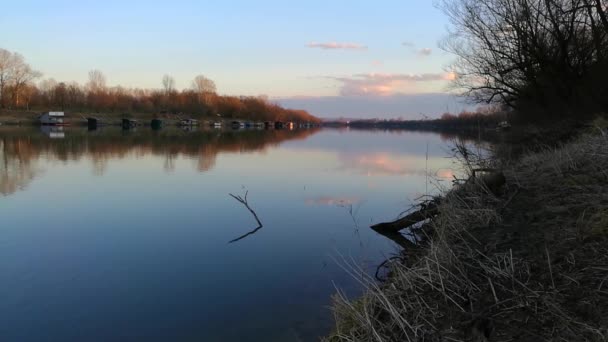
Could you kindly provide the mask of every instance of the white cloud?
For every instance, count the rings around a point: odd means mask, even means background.
[[[430,56],[432,53],[432,49],[430,48],[423,48],[419,50],[418,51],[418,55],[423,56]]]
[[[364,45],[353,43],[347,43],[331,42],[323,43],[313,42],[307,43],[307,47],[312,48],[318,48],[326,50],[366,50],[369,48]]]

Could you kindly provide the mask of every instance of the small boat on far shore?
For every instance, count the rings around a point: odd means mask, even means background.
[[[122,128],[126,130],[135,128],[139,125],[138,124],[137,120],[133,119],[123,118],[122,121]]]
[[[86,118],[87,122],[87,126],[89,130],[94,130],[107,124],[101,119],[97,117],[88,117]]]
[[[245,123],[240,121],[232,121],[231,125],[233,129],[236,129],[245,128]]]
[[[190,119],[183,119],[178,122],[178,126],[184,126],[188,127],[193,126],[199,126],[200,124],[198,120],[189,118]]]
[[[163,125],[163,121],[161,119],[155,118],[151,120],[151,127],[153,130],[157,130],[161,129]]]
[[[65,126],[69,124],[64,121],[65,116],[64,112],[45,112],[39,116],[39,121],[41,125],[46,126]]]

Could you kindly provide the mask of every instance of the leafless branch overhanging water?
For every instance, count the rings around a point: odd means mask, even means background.
[[[249,205],[248,202],[248,191],[246,191],[244,197],[238,196],[236,196],[230,193],[229,195],[236,200],[245,206],[253,216],[258,224],[258,226],[253,230],[239,237],[228,242],[229,244],[237,242],[245,238],[258,232],[263,226],[262,222],[261,222],[256,213]]]

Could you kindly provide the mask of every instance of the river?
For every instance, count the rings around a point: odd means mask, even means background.
[[[455,165],[450,156],[450,138],[431,133],[322,129],[265,131],[196,130],[191,132],[176,129],[123,131],[113,127],[88,132],[86,128],[52,129],[0,127],[0,338],[6,341],[135,341],[313,341],[331,329],[330,301],[337,288],[354,297],[361,292],[358,282],[343,269],[355,265],[369,272],[399,249],[394,243],[368,229],[370,224],[393,219],[418,197],[450,186]],[[228,194],[243,198],[262,223],[261,229],[248,207]]]

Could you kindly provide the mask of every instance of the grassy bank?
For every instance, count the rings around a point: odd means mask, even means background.
[[[362,279],[368,290],[360,299],[350,300],[340,294],[336,295],[334,305],[336,326],[328,341],[607,341],[608,334],[608,134],[605,128],[596,127],[560,147],[538,149],[513,161],[495,157],[486,161],[484,166],[502,169],[506,177],[506,184],[499,194],[494,194],[481,184],[471,183],[448,192],[440,205],[440,213],[418,232],[424,241],[391,261],[388,280],[381,284],[370,278]]]

